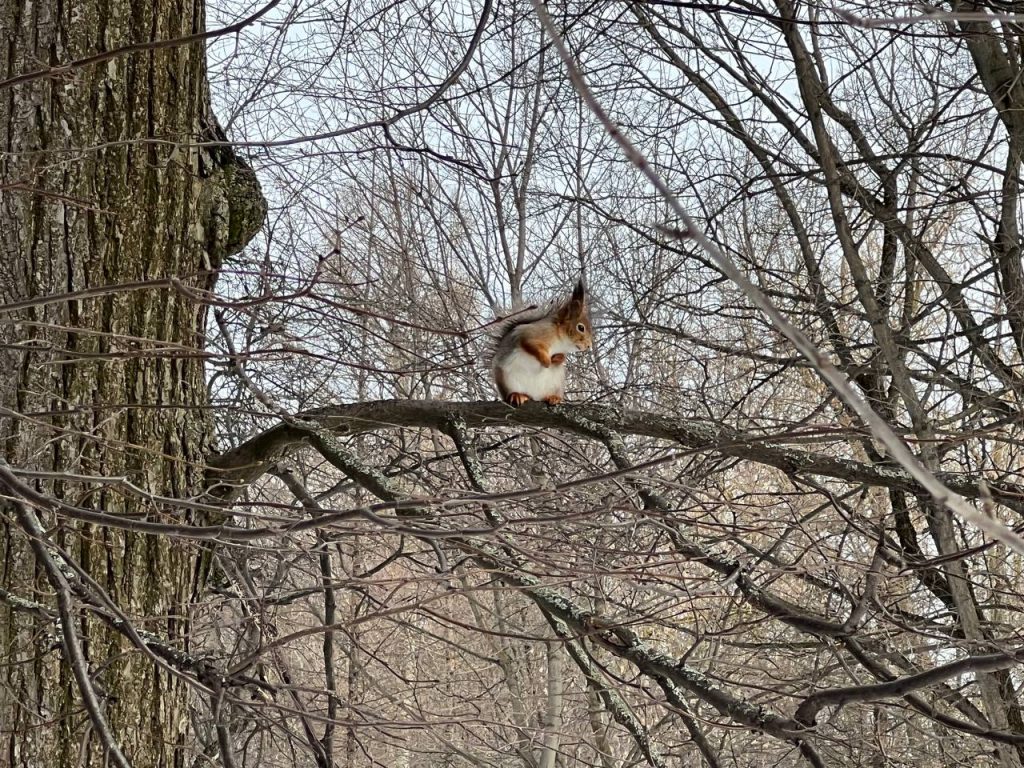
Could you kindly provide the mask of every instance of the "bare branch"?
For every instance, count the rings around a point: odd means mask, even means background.
[[[683,207],[672,190],[610,118],[587,86],[572,57],[539,0],[531,0],[534,9],[548,33],[552,38],[574,85],[591,110],[632,163],[651,183],[683,224],[686,236],[695,241],[715,263],[771,321],[774,326],[803,354],[836,393],[864,422],[897,462],[941,505],[947,507],[963,519],[1019,553],[1024,555],[1024,537],[969,505],[964,498],[947,487],[924,466],[889,426],[856,391],[845,374],[836,367],[811,341],[803,332],[787,320],[774,305],[699,228]]]

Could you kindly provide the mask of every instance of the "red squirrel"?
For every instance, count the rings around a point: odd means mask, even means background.
[[[531,399],[557,406],[564,398],[565,360],[567,354],[592,348],[592,328],[586,301],[586,290],[582,277],[569,298],[537,312],[517,315],[499,328],[491,364],[493,376],[499,393],[505,402],[517,407]]]

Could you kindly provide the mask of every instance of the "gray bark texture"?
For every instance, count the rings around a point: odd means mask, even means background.
[[[0,455],[38,490],[71,505],[117,515],[173,518],[138,495],[81,476],[124,477],[148,493],[186,499],[201,494],[211,433],[202,359],[208,307],[195,294],[210,289],[223,258],[241,248],[261,225],[266,209],[253,172],[226,147],[200,148],[196,143],[224,138],[210,112],[204,45],[198,42],[127,53],[95,65],[62,69],[0,90],[0,305],[0,447]],[[135,625],[188,649],[188,604],[196,588],[197,550],[179,541],[73,522],[36,506],[51,557],[60,564],[74,597],[76,627],[102,713],[127,760],[136,766],[177,766],[185,762],[190,691],[112,628],[99,609],[89,607],[87,593],[105,593]],[[0,499],[0,626],[0,766],[102,766],[106,751],[72,673],[56,613],[23,609],[18,599],[56,607],[56,582],[38,561],[11,499]],[[76,2],[0,0],[0,81],[121,48],[191,35],[204,29],[203,3],[114,0]],[[161,287],[109,292],[94,289],[142,281],[163,281]],[[63,294],[80,294],[49,302],[33,301]]]

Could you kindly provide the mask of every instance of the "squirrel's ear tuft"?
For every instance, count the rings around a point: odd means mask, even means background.
[[[577,318],[583,317],[587,313],[586,302],[586,291],[584,281],[581,276],[570,297],[561,304],[557,309],[555,316],[556,321],[560,323],[575,324]]]
[[[572,303],[581,305],[585,303],[586,294],[586,290],[583,276],[581,276],[573,291],[570,301]]]

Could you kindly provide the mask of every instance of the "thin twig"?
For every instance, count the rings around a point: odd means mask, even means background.
[[[592,93],[540,0],[530,0],[533,8],[546,32],[550,35],[577,92],[627,158],[651,183],[683,225],[676,236],[690,239],[700,246],[726,276],[735,283],[748,298],[814,367],[820,376],[833,390],[862,420],[888,452],[941,506],[945,506],[963,519],[1020,554],[1024,554],[1024,539],[1011,529],[968,504],[965,499],[948,488],[920,462],[884,419],[856,392],[850,381],[806,335],[790,322],[782,313],[697,226],[666,182],[618,127]]]

